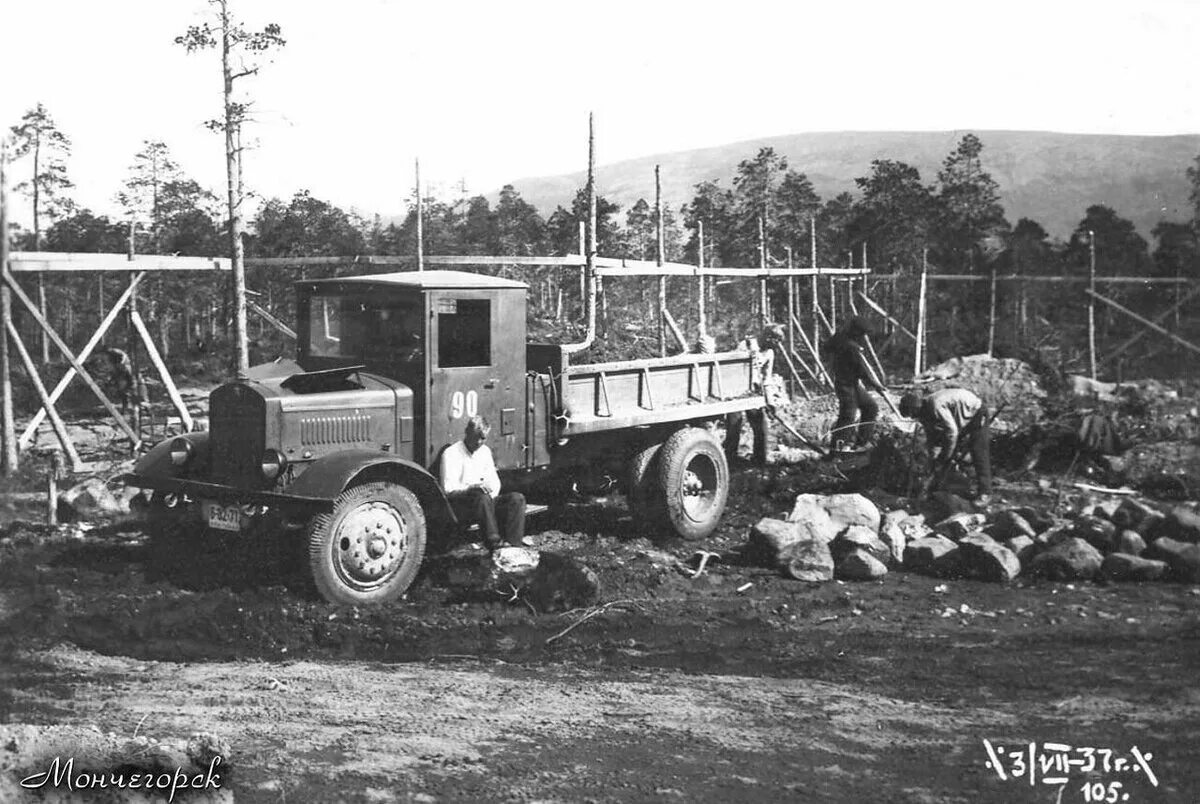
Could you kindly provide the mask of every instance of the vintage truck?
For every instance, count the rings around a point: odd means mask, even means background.
[[[751,388],[751,354],[736,351],[572,366],[568,346],[526,343],[526,284],[476,273],[436,270],[297,282],[297,358],[262,365],[211,392],[209,428],[165,440],[141,457],[127,483],[151,491],[148,522],[152,552],[184,551],[193,542],[232,533],[248,540],[266,532],[307,539],[308,568],[317,591],[329,601],[356,605],[385,603],[402,595],[413,581],[427,551],[461,532],[437,480],[436,465],[442,450],[462,437],[466,419],[479,413],[493,426],[488,442],[505,486],[603,491],[622,486],[637,522],[697,540],[714,531],[728,499],[729,468],[715,427],[727,414],[764,407],[763,396]]]

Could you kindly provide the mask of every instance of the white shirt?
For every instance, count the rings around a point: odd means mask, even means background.
[[[460,440],[446,448],[441,457],[440,478],[443,490],[447,494],[467,490],[473,486],[480,485],[494,498],[499,495],[501,486],[491,451],[486,444],[481,445],[472,453],[468,451],[464,442]]]

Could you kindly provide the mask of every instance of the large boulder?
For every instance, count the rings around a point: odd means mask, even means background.
[[[1029,523],[1038,535],[1053,526],[1057,520],[1047,511],[1029,506],[1024,506],[1012,509],[1013,512]]]
[[[970,502],[950,492],[938,491],[929,495],[923,502],[922,511],[928,521],[933,522],[941,522],[959,513],[971,513],[975,510]]]
[[[1001,510],[990,517],[990,521],[984,529],[987,534],[999,541],[1004,541],[1019,536],[1025,536],[1031,538],[1036,536],[1037,532],[1029,522],[1017,512],[1012,510]]]
[[[1116,547],[1117,528],[1110,520],[1092,515],[1079,517],[1076,521],[1071,534],[1082,539],[1090,544],[1102,553],[1110,552]]]
[[[905,547],[912,541],[929,535],[932,531],[925,523],[924,515],[911,515],[905,510],[894,510],[885,515],[879,531],[879,539],[888,546],[892,554],[891,563],[898,564],[902,563]]]
[[[830,495],[802,494],[796,498],[792,513],[788,516],[788,521],[801,521],[810,517],[814,509],[824,510],[836,528],[835,535],[852,526],[858,525],[866,527],[874,532],[878,532],[882,516],[875,504],[861,494],[834,494]]]
[[[1143,557],[1164,562],[1169,566],[1169,574],[1172,579],[1188,583],[1200,583],[1200,545],[1185,542],[1165,536],[1157,539],[1148,546]]]
[[[1146,543],[1142,536],[1135,530],[1123,530],[1118,535],[1115,551],[1128,555],[1139,556],[1146,550]]]
[[[1021,566],[1018,556],[1010,550],[984,534],[973,534],[958,542],[958,570],[964,576],[984,581],[1003,583],[1011,582],[1020,574]]]
[[[1101,569],[1101,576],[1116,581],[1153,581],[1162,578],[1168,569],[1167,562],[1149,559],[1119,552],[1114,552],[1105,556]]]
[[[1191,509],[1184,507],[1176,507],[1169,512],[1165,521],[1159,527],[1159,531],[1162,536],[1193,544],[1200,543],[1200,515]]]
[[[787,521],[771,518],[763,518],[753,526],[750,533],[748,551],[751,557],[757,559],[766,566],[776,566],[782,556],[791,545],[799,542],[813,540],[828,544],[836,535],[835,527],[827,514],[822,509],[815,509],[802,519],[794,521]]]
[[[960,513],[952,516],[947,519],[937,523],[933,528],[935,532],[952,540],[957,541],[978,530],[984,525],[986,518],[984,514],[972,514]]]
[[[100,477],[91,477],[60,493],[57,505],[60,518],[64,521],[72,521],[118,517],[130,513],[130,499],[138,493],[139,489],[120,486],[112,486]]]
[[[1145,519],[1159,512],[1144,503],[1131,498],[1125,498],[1113,513],[1111,519],[1119,529],[1125,529],[1138,530]]]
[[[813,539],[809,539],[790,544],[779,557],[778,565],[781,572],[787,576],[797,580],[813,582],[824,582],[833,580],[835,567],[828,543]]]
[[[890,560],[892,555],[891,548],[886,544],[871,530],[863,526],[852,526],[833,540],[829,545],[836,564],[840,562],[854,550],[860,550],[869,554],[886,565]]]
[[[854,549],[839,560],[836,565],[836,577],[845,580],[855,580],[859,581],[876,580],[885,576],[888,570],[885,564],[868,551],[860,549]]]
[[[1022,535],[1013,537],[1004,541],[1002,544],[1015,555],[1022,566],[1027,565],[1036,555],[1041,545],[1035,541],[1032,537]]]
[[[929,571],[936,560],[956,549],[955,543],[943,536],[935,534],[912,541],[905,548],[903,560],[903,565],[905,569],[913,571]]]
[[[1067,536],[1050,545],[1032,560],[1029,571],[1031,575],[1052,580],[1091,580],[1099,571],[1104,558],[1096,548],[1082,539],[1072,536]]]

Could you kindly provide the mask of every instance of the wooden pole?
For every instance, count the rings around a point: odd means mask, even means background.
[[[12,323],[11,294],[8,286],[10,269],[9,260],[9,232],[7,218],[8,201],[7,192],[7,144],[0,137],[0,439],[2,450],[0,469],[6,476],[15,472],[19,466],[11,376],[8,336]]]
[[[836,284],[835,278],[831,276],[829,280],[830,314],[829,325],[832,331],[837,331],[837,307]]]
[[[759,281],[759,326],[765,326],[769,319],[767,291],[767,281],[764,275]],[[758,222],[758,235],[759,267],[760,271],[765,271],[767,266],[767,256],[765,236],[765,227],[763,217],[759,215]]]
[[[71,459],[73,471],[80,471],[82,465],[79,457],[70,439],[64,423],[50,399],[32,358],[11,321],[8,321],[6,327],[8,334],[20,357],[29,375],[31,382],[42,405],[42,409],[49,416],[53,430],[63,449]]]
[[[699,339],[702,344],[707,342],[706,299],[706,284],[704,275],[698,275],[697,280],[698,302],[697,310],[698,314],[698,333]],[[700,270],[705,268],[704,251],[704,223],[701,219],[698,223],[698,242],[697,265]]]
[[[127,339],[126,348],[129,356],[133,387],[132,425],[140,440],[143,431],[141,418],[142,412],[142,392],[143,384],[138,357],[137,342],[137,334],[133,319],[138,315],[137,310],[138,295],[136,289],[136,284],[131,276],[129,285],[135,289],[130,292],[126,306],[127,314]],[[244,327],[242,332],[248,332],[248,327]]]
[[[415,176],[416,204],[416,258],[418,271],[424,271],[423,217],[423,201],[421,188],[419,158],[414,160]]]
[[[656,265],[661,268],[665,260],[664,247],[664,230],[662,208],[661,173],[660,165],[655,165],[655,212],[656,234]],[[667,324],[667,277],[661,274],[658,278],[658,333],[660,357],[665,357],[667,351],[666,334]]]
[[[1176,343],[1196,353],[1200,353],[1200,347],[1187,341],[1153,322],[1141,316],[1116,302],[1088,289],[1086,292],[1092,300],[1098,300],[1125,314],[1147,327],[1169,338]]]
[[[77,356],[79,363],[86,363],[96,346],[100,344],[105,334],[123,309],[138,282],[146,275],[143,271],[134,275],[125,291],[105,317],[89,340]],[[18,444],[21,448],[26,448],[31,444],[35,431],[45,417],[45,412],[39,408],[33,416],[20,437]],[[51,403],[56,403],[76,375],[75,368],[69,368],[50,394]]]
[[[1089,256],[1089,285],[1088,322],[1090,376],[1094,381],[1097,377],[1097,362],[1095,332],[1095,317],[1096,281],[1095,236],[1093,230],[1088,230]]]
[[[47,524],[54,526],[58,524],[58,514],[57,510],[58,496],[58,480],[62,477],[64,469],[63,464],[63,456],[61,451],[56,450],[52,452],[50,470],[47,476]]]
[[[48,318],[47,311],[47,300],[44,273],[39,273],[37,279],[38,302],[41,313]],[[40,337],[41,366],[47,366],[50,361],[50,352],[48,340],[43,332]]]
[[[585,315],[587,302],[586,295],[586,280],[587,278],[586,261],[580,265],[579,276],[579,285],[580,311],[581,315]],[[586,253],[586,223],[583,221],[578,221],[578,251],[582,258]]]
[[[795,278],[791,276],[786,278],[787,284],[787,337],[786,344],[788,350],[794,351],[795,343],[795,336],[793,322],[796,317],[795,290]],[[793,252],[790,246],[786,248],[787,266],[789,270],[793,270]]]
[[[990,358],[994,355],[997,305],[997,271],[995,262],[992,263],[990,274],[989,315],[987,350],[987,354]]]
[[[795,386],[806,399],[812,399],[811,395],[804,386],[801,378],[789,354],[787,349],[780,349],[779,353],[788,367]],[[812,375],[811,369],[805,366],[806,370]]]
[[[914,378],[922,372],[924,364],[924,354],[926,335],[926,303],[928,268],[927,248],[922,252],[922,266],[919,285],[917,320],[916,344],[914,362]]]
[[[818,284],[819,268],[817,262],[817,249],[815,223],[815,216],[810,218],[810,266],[814,271],[811,281],[811,288],[810,309],[812,321],[812,336],[809,347],[817,364],[821,364],[819,353],[820,335],[818,292]]]

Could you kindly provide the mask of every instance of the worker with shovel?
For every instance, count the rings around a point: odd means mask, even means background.
[[[977,395],[964,388],[945,388],[924,396],[911,392],[902,397],[899,408],[901,415],[916,420],[924,428],[929,452],[929,477],[922,490],[923,496],[936,489],[944,479],[955,459],[970,451],[978,484],[977,501],[985,503],[992,492],[992,477],[990,459],[990,421],[988,408]]]
[[[891,407],[886,388],[870,366],[865,354],[868,330],[864,321],[855,315],[824,346],[828,353],[832,371],[834,389],[839,405],[838,416],[832,431],[831,446],[833,451],[846,451],[851,440],[855,448],[865,448],[872,439],[879,410],[878,403],[868,394],[868,389],[876,391]],[[856,431],[856,435],[852,440],[849,431]]]

